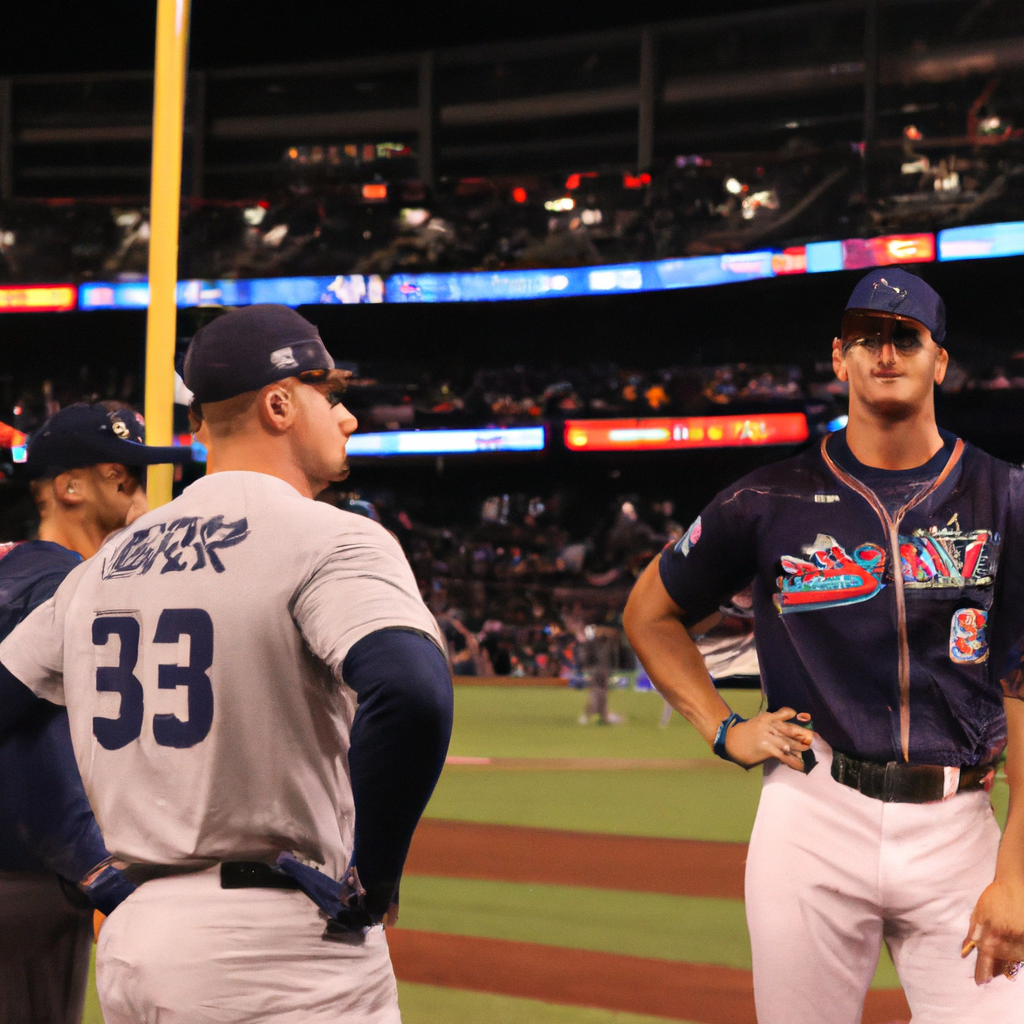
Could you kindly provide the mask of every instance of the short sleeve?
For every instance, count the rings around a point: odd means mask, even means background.
[[[737,486],[718,495],[701,513],[679,541],[666,547],[661,554],[659,565],[660,576],[668,594],[684,611],[684,624],[691,626],[701,621],[749,584],[756,573],[756,527],[749,504],[749,492]]]
[[[0,646],[0,662],[14,676],[38,696],[56,704],[65,704],[63,679],[64,622],[66,601],[62,599],[63,586],[53,597],[36,607],[7,637]]]
[[[406,628],[426,634],[444,651],[437,623],[420,596],[412,571],[398,542],[379,525],[367,522],[362,530],[338,539],[318,562],[293,603],[293,617],[312,652],[329,666],[336,678],[341,679],[343,662],[350,648],[364,637],[381,629]]]

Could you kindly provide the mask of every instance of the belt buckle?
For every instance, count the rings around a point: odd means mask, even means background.
[[[961,771],[960,767],[952,766],[943,766],[943,788],[942,801],[950,799],[958,793],[961,779]]]

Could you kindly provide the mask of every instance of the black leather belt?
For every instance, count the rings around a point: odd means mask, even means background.
[[[274,870],[263,862],[229,861],[220,863],[221,889],[266,888],[294,890],[300,888],[294,879]],[[154,879],[191,874],[206,870],[213,865],[160,865],[130,864],[122,870],[125,876],[137,886]]]
[[[226,889],[255,888],[267,888],[296,890],[300,887],[293,878],[275,870],[264,862],[222,862],[221,867],[221,888]]]
[[[842,784],[857,790],[866,796],[886,802],[924,803],[942,800],[946,794],[946,776],[943,766],[916,765],[893,761],[886,763],[864,761],[834,750],[831,771],[832,777]],[[995,773],[995,765],[964,767],[960,769],[957,793],[988,788]]]

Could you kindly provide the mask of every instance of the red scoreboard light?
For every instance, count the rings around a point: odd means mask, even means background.
[[[0,286],[0,312],[38,312],[71,311],[77,306],[77,288],[73,285],[10,285]]]
[[[769,413],[765,414],[675,418],[589,420],[566,420],[564,431],[565,446],[571,451],[625,451],[662,450],[779,445],[801,443],[809,437],[807,421],[804,413]]]

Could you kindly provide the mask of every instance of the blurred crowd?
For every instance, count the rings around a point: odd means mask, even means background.
[[[743,363],[708,367],[673,367],[656,370],[623,367],[615,364],[545,367],[520,365],[476,370],[447,377],[439,366],[417,375],[400,367],[350,364],[354,372],[347,401],[366,429],[391,429],[438,426],[532,423],[561,418],[637,417],[712,414],[733,403],[773,404],[809,398],[800,366],[769,366]]]
[[[582,681],[595,639],[607,646],[610,628],[617,639],[606,655],[608,671],[636,668],[620,630],[622,607],[637,576],[665,543],[683,536],[671,499],[645,500],[636,495],[618,496],[583,534],[580,517],[572,514],[570,496],[558,493],[544,497],[515,494],[493,495],[480,503],[475,520],[463,514],[441,527],[414,519],[395,490],[371,493],[332,489],[321,497],[343,508],[376,519],[396,535],[408,556],[425,601],[437,617],[448,641],[455,673],[466,675],[550,676]]]
[[[783,149],[766,154],[683,155],[652,173],[581,171],[561,175],[444,179],[429,189],[417,180],[409,147],[384,143],[375,146],[396,158],[360,163],[338,157],[349,147],[324,145],[290,147],[283,156],[276,188],[247,200],[187,200],[181,214],[180,277],[184,279],[486,270],[616,263],[731,252],[811,241],[937,229],[965,223],[1024,219],[1024,140],[1008,120],[976,116],[962,139],[927,140],[913,124],[906,124],[900,145],[880,149],[870,202],[864,199],[859,143],[821,148],[795,134]],[[144,200],[17,200],[0,205],[0,282],[130,280],[146,275],[150,217]]]
[[[577,418],[635,418],[716,415],[733,407],[742,411],[796,408],[817,412],[824,421],[842,411],[847,387],[835,379],[830,361],[801,364],[741,363],[649,369],[610,364],[504,366],[483,369],[438,363],[428,368],[397,363],[344,363],[353,373],[345,401],[365,431],[529,424]],[[134,372],[108,368],[100,371],[85,364],[56,371],[47,381],[0,374],[0,421],[28,434],[53,410],[79,400],[115,400],[138,406],[142,399],[141,382]],[[947,394],[1024,389],[1024,351],[980,354],[970,363],[953,358],[941,389]],[[180,430],[187,429],[183,411]]]

